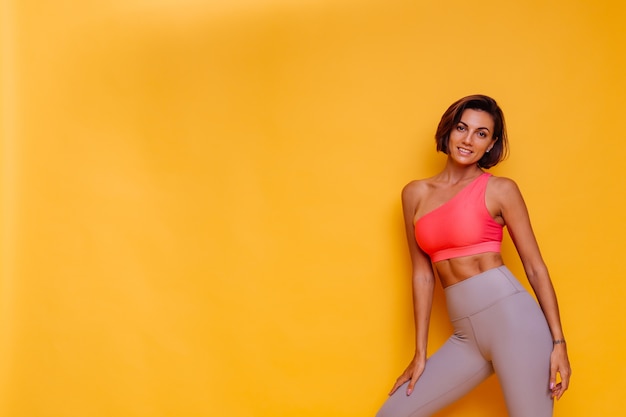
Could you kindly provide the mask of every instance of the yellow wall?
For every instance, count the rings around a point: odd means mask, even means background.
[[[2,0],[2,160],[0,320],[0,415],[9,417],[212,416],[372,416],[413,351],[407,259],[399,203],[400,190],[409,180],[434,174],[445,160],[434,152],[433,132],[440,115],[455,98],[478,92],[495,96],[506,112],[512,146],[512,156],[492,172],[515,178],[524,192],[542,248],[557,287],[574,372],[571,389],[556,406],[556,416],[616,416],[625,410],[623,369],[626,272],[623,262],[626,207],[624,109],[626,61],[625,6],[620,0],[501,1],[315,0],[82,0]],[[505,415],[496,380],[492,379],[439,416]],[[443,342],[449,330],[439,289],[432,322],[431,350]],[[509,241],[503,251],[515,273],[522,270]]]

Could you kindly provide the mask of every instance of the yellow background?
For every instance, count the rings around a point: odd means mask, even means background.
[[[435,153],[433,134],[440,116],[451,102],[467,94],[484,93],[497,98],[507,117],[512,150],[510,158],[491,172],[514,178],[523,191],[558,293],[574,373],[570,390],[556,406],[555,416],[616,416],[624,413],[625,280],[624,251],[626,187],[625,183],[626,9],[621,0],[498,1],[308,0],[2,0],[2,154],[0,322],[0,415],[8,417],[211,416],[373,416],[413,350],[409,272],[399,198],[401,188],[410,180],[435,174],[445,159]],[[438,416],[506,415],[494,377]],[[437,289],[429,348],[434,351],[449,333],[441,289]],[[524,275],[508,239],[503,254],[515,274]]]

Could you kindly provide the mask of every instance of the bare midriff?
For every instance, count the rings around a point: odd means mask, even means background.
[[[486,271],[503,265],[503,261],[500,253],[494,252],[487,252],[485,253],[455,258],[439,261],[434,264],[437,274],[444,288]]]

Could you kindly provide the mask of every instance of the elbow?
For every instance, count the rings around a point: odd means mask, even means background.
[[[429,288],[434,287],[435,279],[433,273],[415,273],[412,280],[414,287]]]
[[[549,277],[547,267],[544,262],[531,265],[525,267],[525,272],[528,279],[530,283],[534,286],[534,284],[540,282],[541,280]]]

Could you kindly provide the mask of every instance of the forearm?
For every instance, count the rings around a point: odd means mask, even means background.
[[[548,273],[547,268],[543,267],[539,271],[528,273],[528,278],[534,291],[540,306],[543,312],[551,332],[553,340],[563,340],[565,339],[562,327],[557,299],[555,291]]]
[[[415,330],[415,356],[425,358],[427,349],[428,334],[434,287],[434,277],[413,277],[413,299]]]

